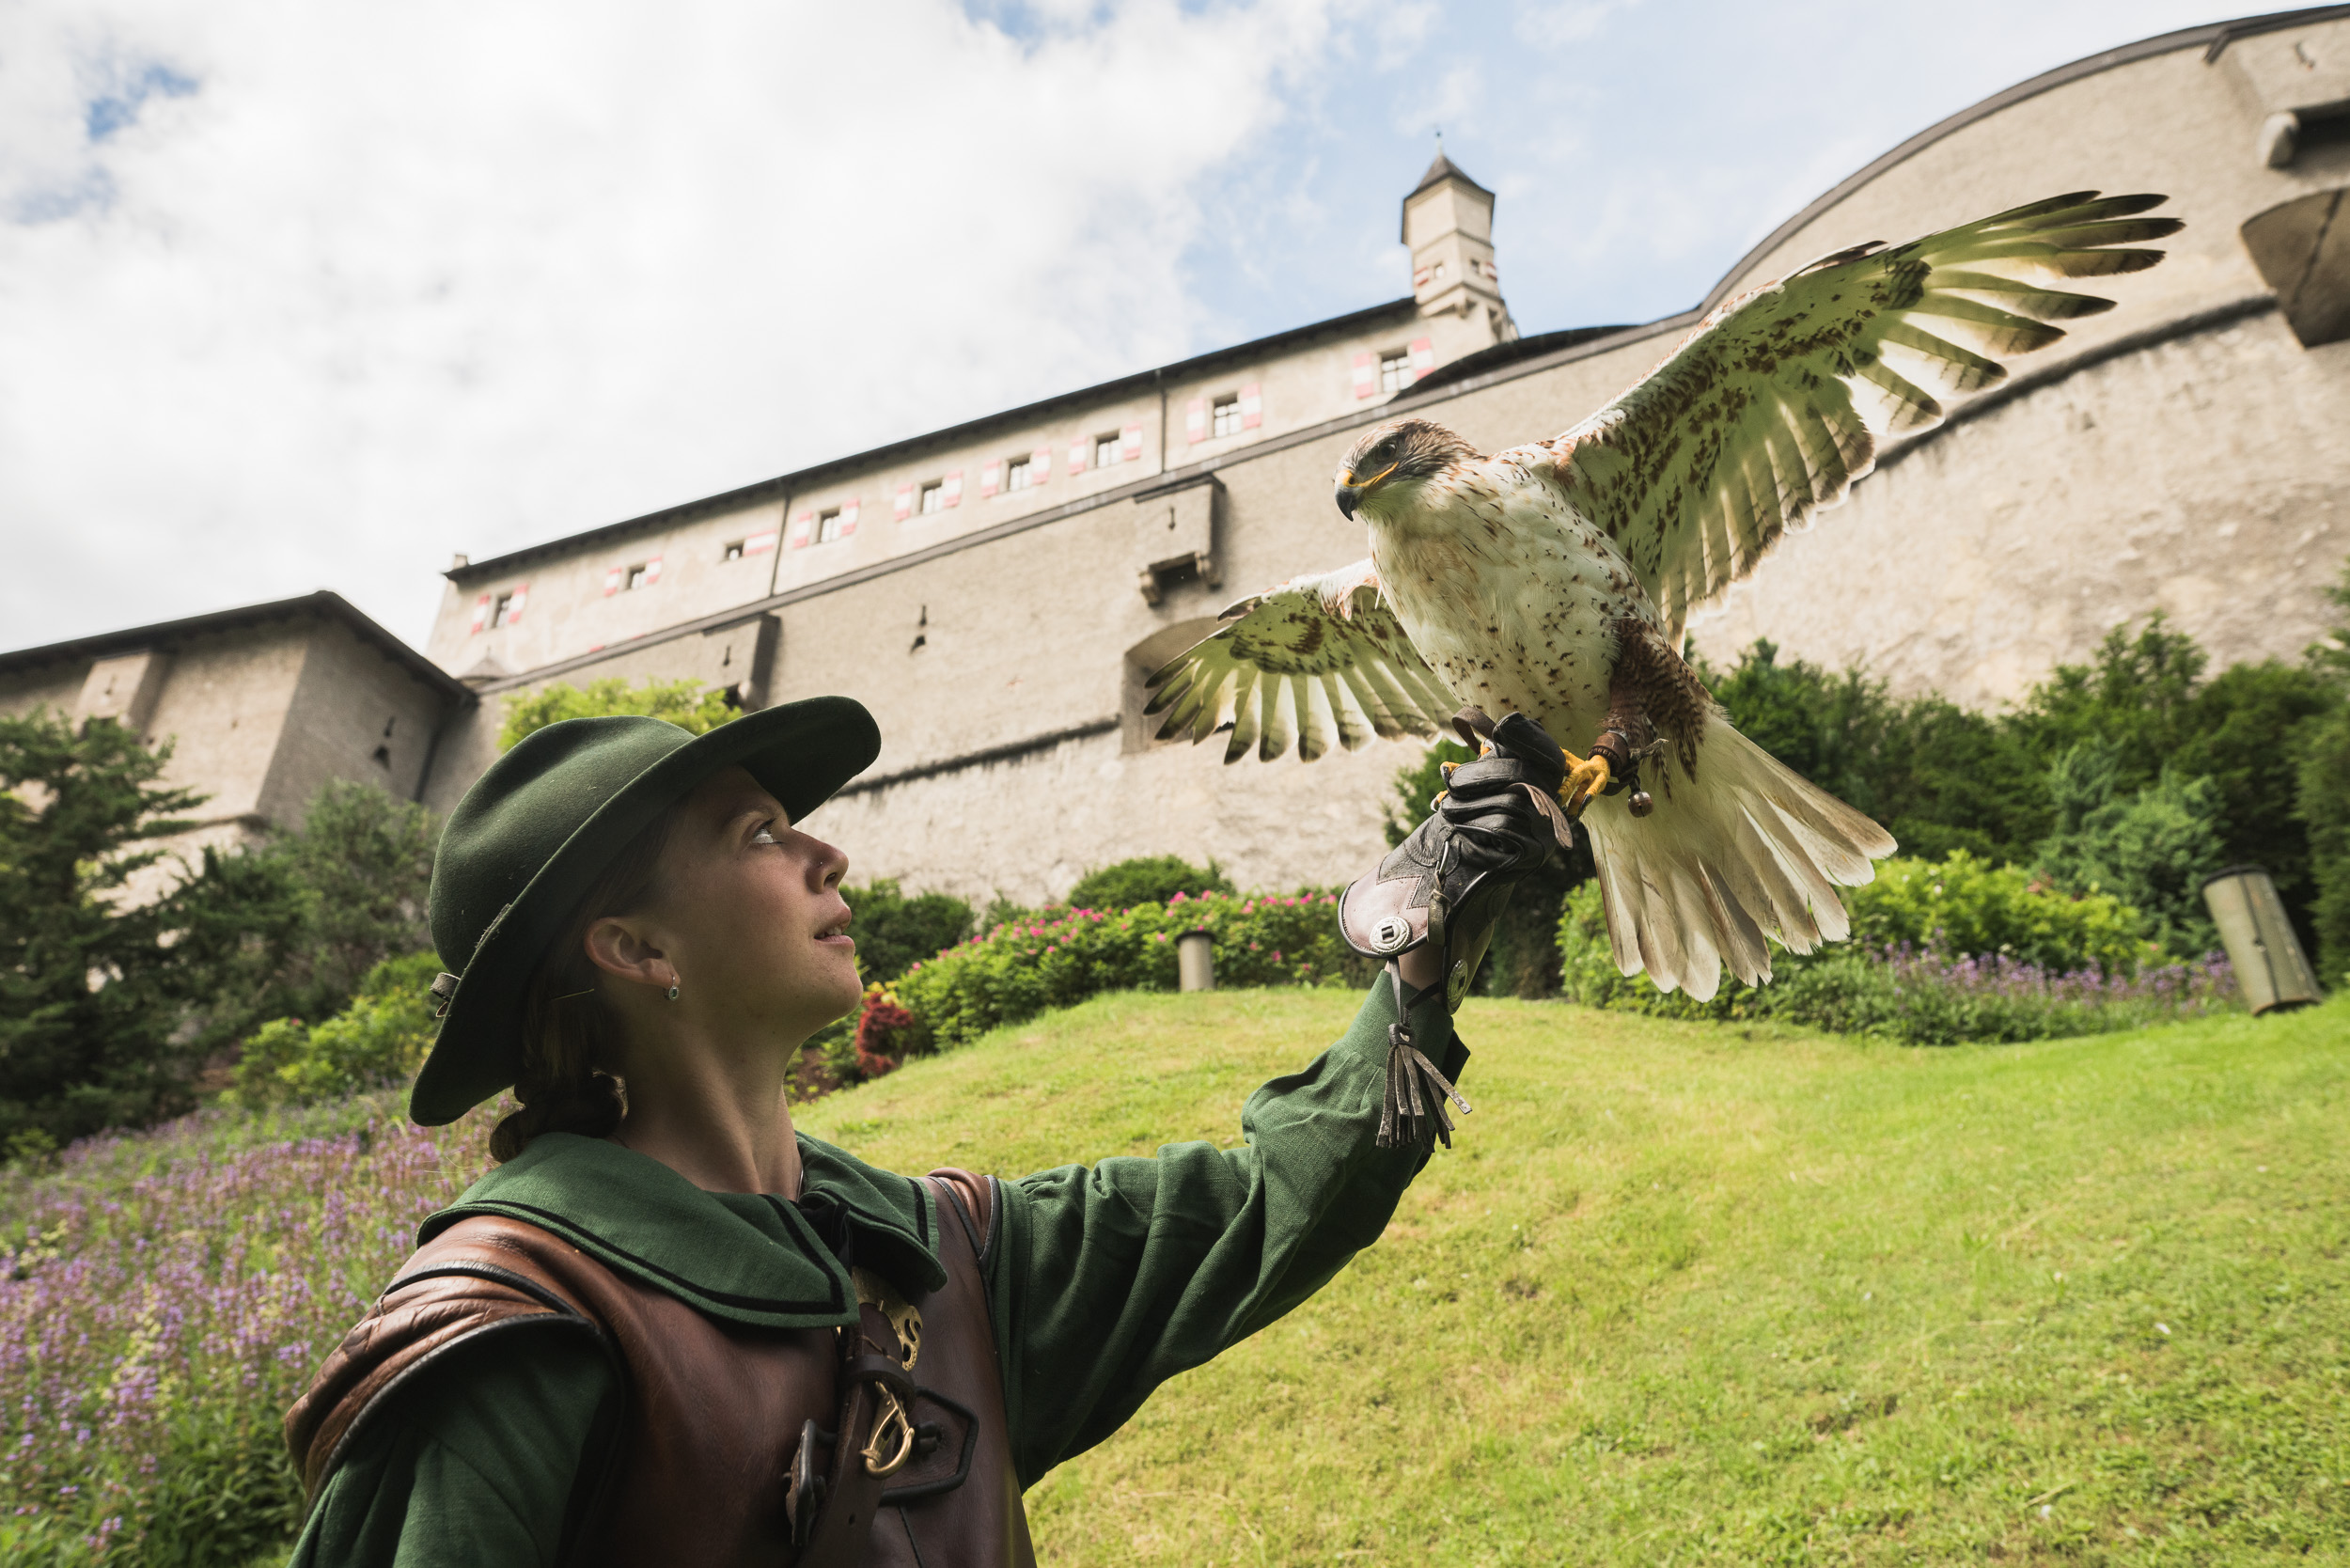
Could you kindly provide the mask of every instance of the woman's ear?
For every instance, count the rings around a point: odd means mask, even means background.
[[[592,923],[584,937],[588,957],[599,969],[619,979],[664,990],[679,984],[676,966],[636,921],[623,917],[607,917]]]

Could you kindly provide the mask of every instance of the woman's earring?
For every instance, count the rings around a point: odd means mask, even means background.
[[[666,990],[666,999],[673,1002],[679,998],[680,988],[677,984],[673,984]]]

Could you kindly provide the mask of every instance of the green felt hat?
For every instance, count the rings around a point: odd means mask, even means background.
[[[523,1005],[529,980],[573,908],[622,848],[661,814],[721,769],[741,765],[799,823],[875,759],[879,733],[868,710],[852,698],[825,696],[743,715],[699,737],[666,721],[638,715],[556,722],[525,737],[474,782],[442,833],[429,896],[429,923],[442,964],[456,976],[434,986],[445,1004],[440,1030],[411,1090],[410,1114],[421,1125],[444,1125],[516,1081],[522,1062]]]

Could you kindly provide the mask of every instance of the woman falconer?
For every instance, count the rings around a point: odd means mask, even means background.
[[[490,767],[447,822],[430,895],[445,1018],[410,1100],[417,1122],[442,1125],[510,1087],[521,1104],[491,1135],[494,1168],[421,1227],[418,1247],[287,1416],[287,1436],[311,1496],[297,1564],[1002,1564],[1033,1562],[1020,1495],[1056,1465],[1107,1437],[1170,1375],[1201,1363],[1294,1308],[1380,1233],[1446,1122],[1439,1103],[1467,1058],[1449,1021],[1511,882],[1550,853],[1560,752],[1525,720],[1508,719],[1413,837],[1350,890],[1341,911],[1350,940],[1387,964],[1349,1031],[1306,1068],[1260,1088],[1244,1108],[1242,1148],[1192,1144],[1006,1181],[948,1169],[912,1180],[794,1132],[788,1091],[800,1045],[861,997],[838,851],[804,831],[808,815],[877,756],[878,731],[857,702],[824,697],[747,715],[698,738],[653,718],[579,719],[540,729]]]

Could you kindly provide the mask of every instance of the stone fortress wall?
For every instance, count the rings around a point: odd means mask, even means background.
[[[1377,849],[1390,776],[1411,753],[1383,743],[1313,762],[1220,764],[1221,747],[1154,744],[1141,716],[1142,677],[1244,593],[1361,557],[1365,540],[1332,506],[1331,474],[1361,429],[1408,409],[1449,424],[1487,449],[1557,434],[1623,390],[1723,300],[1859,240],[1897,241],[2069,189],[2162,190],[2187,226],[2154,272],[2088,286],[2119,300],[1935,430],[1893,444],[1847,504],[1780,544],[1752,579],[1692,618],[1696,644],[1718,662],[1759,635],[1799,656],[1986,707],[2015,699],[2057,662],[2085,658],[2110,626],[2160,607],[2224,661],[2295,654],[2327,624],[2323,596],[2350,547],[2350,7],[2339,6],[2185,31],[2113,51],[2020,85],[1898,147],[1788,221],[1687,314],[1638,327],[1519,337],[1502,300],[1492,244],[1493,196],[1442,159],[1404,203],[1413,297],[451,572],[428,655],[472,689],[441,727],[418,795],[445,811],[492,758],[504,698],[557,680],[695,678],[754,706],[843,691],[872,707],[885,737],[881,760],[811,825],[853,853],[853,878],[882,874],[973,897],[1051,898],[1089,869],[1136,854],[1214,857],[1259,886],[1342,880]],[[1010,463],[1042,462],[1042,482],[1011,489]],[[954,505],[923,510],[923,492],[960,483]]]

